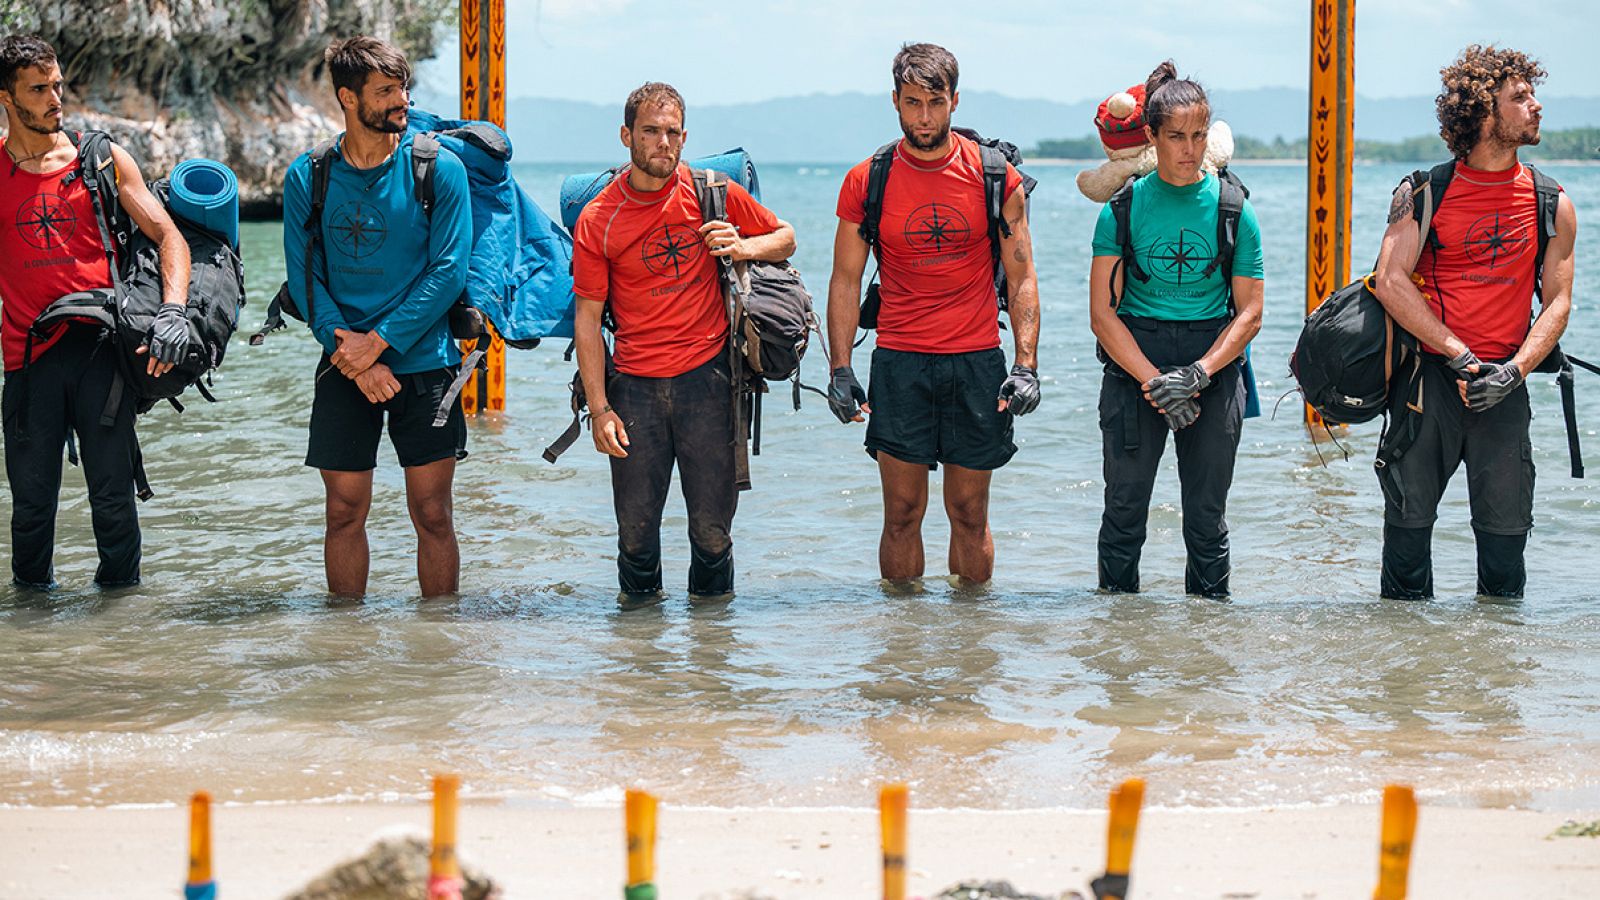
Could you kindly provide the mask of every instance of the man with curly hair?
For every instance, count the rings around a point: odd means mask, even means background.
[[[1423,354],[1420,390],[1396,391],[1390,430],[1403,416],[1416,437],[1408,449],[1377,468],[1386,504],[1380,593],[1387,599],[1425,599],[1432,596],[1431,536],[1441,495],[1457,468],[1465,461],[1480,595],[1521,598],[1525,583],[1524,551],[1532,520],[1534,472],[1529,434],[1530,410],[1524,379],[1555,350],[1570,311],[1577,223],[1574,205],[1563,193],[1555,199],[1554,233],[1541,233],[1538,184],[1559,188],[1518,160],[1519,148],[1538,144],[1541,108],[1534,89],[1547,75],[1538,62],[1516,50],[1471,45],[1441,72],[1443,85],[1436,102],[1441,134],[1456,160],[1413,183],[1409,177],[1395,190],[1378,265],[1376,294],[1397,324],[1416,337]],[[1420,232],[1418,208],[1437,202],[1426,242]],[[1534,293],[1541,295],[1541,311],[1532,318]]]

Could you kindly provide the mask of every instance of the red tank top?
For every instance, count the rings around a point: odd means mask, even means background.
[[[112,285],[109,268],[94,215],[93,201],[81,178],[73,177],[80,167],[75,160],[57,171],[36,175],[12,166],[9,156],[0,157],[0,349],[6,373],[21,369],[27,331],[42,309],[65,294]],[[60,328],[48,341],[35,341],[32,355],[35,360],[65,331]]]
[[[1482,172],[1458,162],[1454,176],[1432,223],[1442,247],[1424,246],[1415,271],[1424,278],[1427,303],[1438,318],[1482,360],[1500,360],[1514,355],[1526,338],[1530,323],[1537,251],[1538,223],[1536,196],[1531,174],[1521,164],[1502,172]]]

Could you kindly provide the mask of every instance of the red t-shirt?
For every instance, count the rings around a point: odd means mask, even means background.
[[[674,178],[658,192],[643,193],[628,187],[626,172],[621,173],[585,207],[574,229],[574,288],[579,298],[608,303],[615,323],[614,362],[620,372],[641,377],[674,377],[704,364],[725,347],[727,320],[716,269],[720,262],[710,254],[698,232],[703,223],[690,169],[680,164]],[[746,237],[775,232],[780,221],[737,183],[728,183],[727,218]]]
[[[981,156],[978,144],[958,134],[951,134],[953,147],[945,159],[930,162],[916,159],[905,152],[904,142],[896,149],[886,186],[879,229],[881,246],[878,264],[881,301],[876,346],[900,351],[951,354],[992,349],[1000,345],[992,259],[987,229]],[[837,209],[839,219],[858,225],[864,220],[870,158],[849,170],[841,187]],[[1007,200],[1021,184],[1021,174],[1008,165],[1005,195]]]
[[[1530,323],[1537,251],[1538,219],[1532,175],[1520,164],[1508,171],[1485,172],[1457,163],[1454,176],[1432,223],[1443,248],[1424,246],[1415,271],[1425,279],[1424,291],[1433,313],[1482,360],[1500,360],[1514,355],[1526,338]]]
[[[94,214],[93,201],[81,178],[66,179],[80,168],[76,159],[59,170],[37,175],[9,165],[9,157],[0,157],[0,353],[6,373],[23,368],[27,331],[44,308],[63,295],[111,285],[111,275]],[[32,356],[35,360],[66,331],[63,327],[46,340],[34,342]]]

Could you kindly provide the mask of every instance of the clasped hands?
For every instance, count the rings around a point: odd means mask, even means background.
[[[393,398],[402,387],[388,366],[377,362],[382,353],[389,345],[382,337],[372,332],[363,333],[342,329],[335,329],[336,351],[330,356],[330,363],[344,375],[354,381],[369,402],[379,404]]]
[[[1170,428],[1174,431],[1187,427],[1197,420],[1200,413],[1198,394],[1211,384],[1210,374],[1197,362],[1184,367],[1167,367],[1161,374],[1143,384],[1144,396],[1163,416]]]

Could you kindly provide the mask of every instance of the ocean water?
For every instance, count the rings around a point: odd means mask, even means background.
[[[841,427],[814,395],[795,413],[776,394],[766,406],[764,446],[735,526],[740,596],[729,606],[691,610],[682,594],[687,552],[681,501],[672,499],[665,520],[668,603],[623,614],[616,607],[608,468],[584,438],[555,466],[538,455],[568,422],[564,343],[511,355],[508,413],[472,424],[469,457],[457,474],[464,594],[458,601],[419,602],[401,476],[388,447],[381,453],[371,525],[373,592],[364,604],[331,604],[321,592],[321,482],[302,465],[316,348],[302,328],[275,335],[261,348],[235,343],[216,384],[220,402],[148,414],[140,429],[157,498],[144,505],[145,584],[107,593],[90,586],[95,559],[81,473],[68,471],[58,533],[59,591],[45,598],[0,586],[0,806],[169,802],[205,787],[222,800],[369,799],[419,794],[432,770],[461,771],[469,793],[556,804],[616,801],[623,785],[645,785],[677,805],[868,806],[882,781],[910,780],[920,807],[1099,807],[1110,784],[1143,775],[1155,805],[1315,804],[1374,800],[1384,781],[1410,781],[1429,802],[1566,809],[1600,804],[1600,590],[1593,579],[1600,539],[1600,487],[1568,477],[1558,395],[1548,375],[1533,379],[1538,487],[1527,599],[1493,604],[1473,598],[1473,550],[1461,477],[1445,500],[1435,538],[1437,601],[1405,605],[1376,599],[1381,503],[1370,463],[1378,427],[1353,428],[1340,448],[1308,441],[1293,397],[1286,363],[1303,315],[1304,168],[1242,164],[1266,239],[1268,316],[1253,355],[1269,415],[1247,422],[1231,502],[1235,595],[1227,605],[1184,597],[1176,471],[1169,454],[1157,486],[1141,596],[1095,595],[1094,545],[1101,499],[1093,341],[1087,326],[1088,244],[1097,208],[1075,192],[1072,167],[1042,167],[1032,213],[1043,300],[1042,407],[1018,424],[1019,456],[994,479],[995,581],[985,592],[961,592],[939,577],[947,531],[936,501],[925,529],[931,574],[920,591],[887,590],[875,580],[880,501],[875,468],[861,448],[862,426]],[[824,295],[843,164],[763,167],[764,200],[799,230],[798,266]],[[261,222],[244,227],[252,327],[282,277],[281,226]],[[1375,254],[1390,189],[1405,169],[1377,166],[1356,169],[1357,267]],[[1570,350],[1600,353],[1600,328],[1588,290],[1600,241],[1591,223],[1580,235]],[[1600,219],[1600,168],[1552,166],[1588,224]],[[1600,464],[1600,381],[1580,372],[1578,412],[1592,460]],[[518,175],[548,210],[563,174],[593,166],[527,166]],[[814,348],[804,375],[822,385],[826,358]]]

